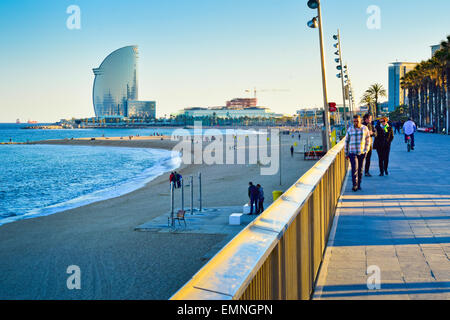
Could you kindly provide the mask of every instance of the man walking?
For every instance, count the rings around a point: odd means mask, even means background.
[[[291,145],[290,149],[291,157],[293,157],[294,153],[294,147]]]
[[[264,211],[264,192],[263,187],[259,184],[257,184],[258,194],[258,208],[257,213],[260,214]]]
[[[417,130],[416,124],[413,122],[411,118],[409,118],[408,121],[405,122],[403,126],[403,130],[405,135],[405,143],[407,143],[407,138],[408,136],[411,137],[411,149],[414,150],[415,144],[414,138],[414,134]]]
[[[374,144],[378,154],[379,162],[380,176],[389,175],[388,170],[389,159],[391,144],[394,138],[393,128],[389,126],[387,117],[383,117],[380,121],[375,128],[377,132],[377,136]]]
[[[364,125],[369,129],[370,137],[370,141],[369,150],[367,153],[365,161],[365,176],[367,177],[371,177],[371,174],[369,173],[371,161],[372,152],[373,148],[373,139],[377,136],[376,131],[373,126],[372,123],[372,115],[368,113],[364,115]]]
[[[353,118],[353,125],[349,128],[345,138],[345,153],[347,158],[350,159],[351,164],[352,174],[353,191],[361,190],[362,174],[363,167],[365,156],[369,149],[370,143],[370,133],[368,128],[364,125],[362,125],[362,121],[360,115],[354,115]]]
[[[250,215],[254,214],[253,213],[253,207],[255,207],[255,214],[259,213],[258,212],[257,210],[258,208],[259,192],[256,186],[254,186],[252,182],[249,182],[248,195],[250,199]]]

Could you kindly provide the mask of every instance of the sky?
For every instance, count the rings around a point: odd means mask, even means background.
[[[139,100],[156,100],[158,117],[174,113],[186,107],[224,106],[226,101],[238,97],[253,97],[245,90],[257,88],[258,105],[270,107],[276,113],[294,114],[301,108],[323,106],[318,29],[309,29],[306,24],[317,12],[306,7],[307,0],[87,0],[20,1],[14,0],[1,0],[0,5],[0,122],[28,121],[51,122],[66,118],[94,117],[92,100],[93,68],[98,67],[106,56],[114,50],[129,45],[139,45],[138,73]],[[357,103],[370,84],[381,83],[388,89],[388,64],[397,61],[416,62],[429,59],[431,55],[430,45],[439,44],[450,32],[450,0],[425,1],[418,0],[321,0],[322,7],[328,91],[328,101],[342,103],[341,81],[336,77],[336,67],[332,36],[340,29],[343,59],[348,65]],[[71,4],[80,7],[80,29],[69,29],[66,22],[71,15],[66,12]],[[379,28],[368,28],[367,21],[375,17],[366,10],[375,4],[380,10]]]

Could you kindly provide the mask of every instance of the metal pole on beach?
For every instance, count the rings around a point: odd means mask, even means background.
[[[282,160],[281,154],[282,150],[281,145],[281,131],[279,131],[279,172],[280,184],[281,187],[282,183],[282,172],[281,174],[282,169],[282,165],[281,160],[282,162],[281,158]]]
[[[193,199],[194,189],[193,189],[194,187],[193,176],[190,176],[190,185],[191,199],[190,204],[191,210],[190,208],[191,212],[191,215],[193,215]]]
[[[184,179],[181,179],[181,210],[185,211],[184,210]]]
[[[172,227],[174,224],[174,184],[172,181],[170,186],[171,194],[171,221]]]
[[[198,174],[199,182],[199,212],[203,211],[202,210],[202,188],[201,177],[201,173]]]

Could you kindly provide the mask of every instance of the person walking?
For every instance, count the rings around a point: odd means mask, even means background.
[[[363,126],[361,118],[358,114],[353,117],[353,125],[348,130],[345,139],[345,150],[346,158],[350,160],[352,172],[353,191],[361,190],[362,177],[362,173],[365,156],[369,149],[370,143],[370,133],[368,128],[364,125]]]
[[[291,157],[293,157],[294,153],[294,148],[291,144],[290,151],[291,153]]]
[[[264,192],[263,187],[259,184],[257,184],[257,188],[259,193],[258,194],[258,207],[257,214],[261,214],[264,210]]]
[[[375,139],[374,148],[377,150],[379,161],[380,176],[388,175],[388,168],[391,143],[394,139],[394,135],[393,130],[391,126],[389,126],[387,117],[383,117],[380,121],[375,128],[377,132],[377,135]]]
[[[372,123],[372,115],[368,113],[363,116],[364,124],[369,130],[370,136],[370,140],[369,149],[366,156],[365,161],[365,175],[366,177],[370,177],[372,176],[369,171],[370,171],[371,158],[373,149],[373,140],[376,136],[376,131]]]
[[[254,186],[252,182],[249,182],[248,194],[250,201],[250,215],[254,214],[253,213],[253,209],[255,206],[255,214],[257,214],[257,203],[259,196],[259,192],[256,186]]]
[[[169,180],[170,184],[174,183],[174,180],[175,176],[174,172],[171,172],[170,177],[169,175]]]
[[[179,182],[179,175],[175,170],[174,175],[173,181],[174,183],[174,188],[178,188]]]
[[[411,139],[411,150],[414,150],[415,145],[414,134],[417,130],[417,126],[411,118],[409,118],[408,121],[405,122],[403,126],[403,129],[405,137],[405,143],[407,143],[407,137],[409,136]]]

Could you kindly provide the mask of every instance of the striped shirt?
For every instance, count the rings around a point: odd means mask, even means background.
[[[346,155],[353,154],[359,155],[367,153],[370,147],[371,139],[369,130],[366,125],[362,125],[361,128],[356,128],[352,126],[348,129],[347,134],[345,138],[345,151]]]

